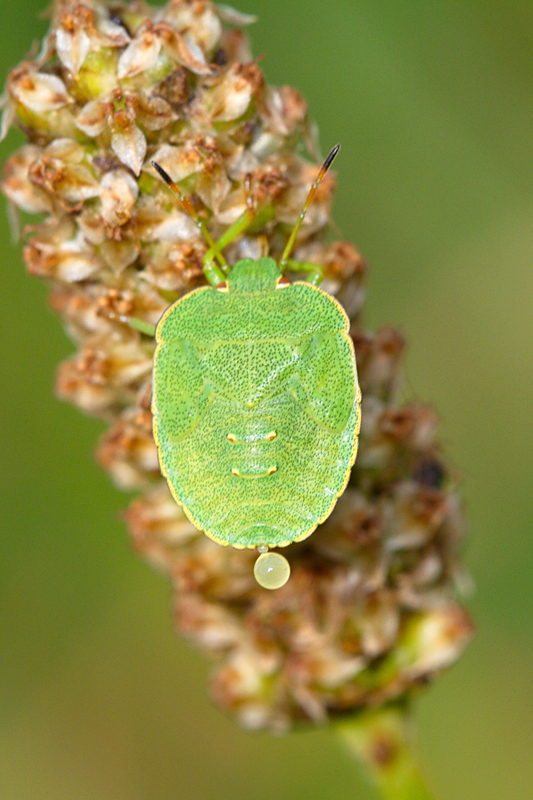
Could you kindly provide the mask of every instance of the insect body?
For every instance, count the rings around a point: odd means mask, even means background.
[[[346,484],[355,456],[359,420],[358,397],[353,347],[348,335],[348,319],[339,304],[322,290],[300,281],[282,288],[280,270],[273,259],[241,260],[229,272],[225,292],[207,286],[191,292],[168,309],[158,325],[153,402],[154,429],[162,466],[174,496],[194,524],[219,543],[236,547],[281,547],[306,537],[327,517]]]
[[[172,493],[192,522],[218,543],[239,548],[257,548],[263,553],[256,563],[256,578],[269,589],[282,584],[288,578],[288,563],[280,554],[265,554],[269,547],[282,547],[305,538],[328,516],[346,485],[355,458],[360,421],[360,399],[353,346],[348,333],[349,319],[337,300],[309,282],[289,283],[273,258],[239,260],[225,275],[214,263],[205,272],[212,285],[196,289],[170,306],[157,325],[152,404],[154,433],[162,469]],[[165,172],[155,165],[167,182],[175,188]],[[312,190],[300,219],[312,199]]]

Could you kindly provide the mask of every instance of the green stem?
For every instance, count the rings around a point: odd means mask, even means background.
[[[433,800],[412,755],[405,708],[397,705],[390,705],[380,708],[361,712],[355,717],[337,722],[334,727],[340,738],[362,766],[370,782],[384,800]]]

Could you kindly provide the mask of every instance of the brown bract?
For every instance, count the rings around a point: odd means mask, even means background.
[[[173,0],[160,8],[122,0],[60,0],[39,55],[14,68],[7,79],[3,133],[16,124],[30,140],[5,163],[2,187],[13,208],[44,216],[25,231],[24,257],[29,271],[49,282],[51,305],[60,316],[78,351],[58,368],[57,391],[61,397],[110,423],[96,451],[100,462],[120,488],[143,490],[125,514],[138,552],[169,576],[175,589],[176,626],[217,660],[210,691],[217,702],[246,726],[282,729],[302,720],[321,722],[331,716],[409,694],[457,658],[471,633],[471,623],[455,597],[464,580],[456,555],[464,524],[452,474],[436,440],[436,415],[430,407],[401,400],[404,338],[390,327],[371,333],[360,322],[366,265],[351,243],[333,240],[329,227],[334,177],[324,179],[297,237],[294,258],[324,266],[324,289],[336,295],[350,315],[363,398],[360,450],[349,485],[329,518],[309,539],[286,550],[293,574],[287,585],[271,593],[259,588],[252,576],[253,553],[220,547],[194,528],[171,497],[159,472],[149,413],[154,342],[123,322],[130,315],[154,325],[170,302],[203,283],[202,260],[207,247],[194,222],[149,165],[155,158],[179,185],[215,239],[244,212],[250,195],[258,214],[256,226],[224,251],[229,263],[268,252],[278,259],[320,167],[314,127],[308,119],[306,104],[294,88],[269,86],[250,54],[243,26],[253,19],[203,0]]]

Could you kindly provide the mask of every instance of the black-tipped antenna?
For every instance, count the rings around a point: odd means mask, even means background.
[[[227,269],[227,263],[210,234],[204,222],[199,217],[192,203],[189,198],[184,196],[177,185],[157,162],[151,160],[151,164],[173,193],[177,195],[186,212],[194,219],[201,231],[204,238],[223,268]]]
[[[159,164],[155,161],[151,161],[152,165],[163,179],[169,186],[173,187],[173,181]]]
[[[296,224],[288,240],[281,257],[279,264],[281,268],[285,265],[294,246],[295,240],[301,225],[305,217],[306,213],[314,198],[319,185],[330,167],[338,152],[341,145],[337,144],[332,149],[326,158],[319,172],[317,177],[310,190]]]

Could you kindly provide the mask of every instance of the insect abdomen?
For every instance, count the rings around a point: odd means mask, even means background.
[[[161,446],[162,465],[174,494],[195,524],[218,542],[239,547],[282,546],[306,536],[328,515],[336,499],[343,489],[355,456],[356,431],[358,426],[358,403],[354,404],[345,432],[340,436],[310,421],[307,414],[290,394],[286,392],[250,410],[219,397],[211,403],[201,423],[176,446]],[[228,434],[239,438],[235,443],[228,439]]]

